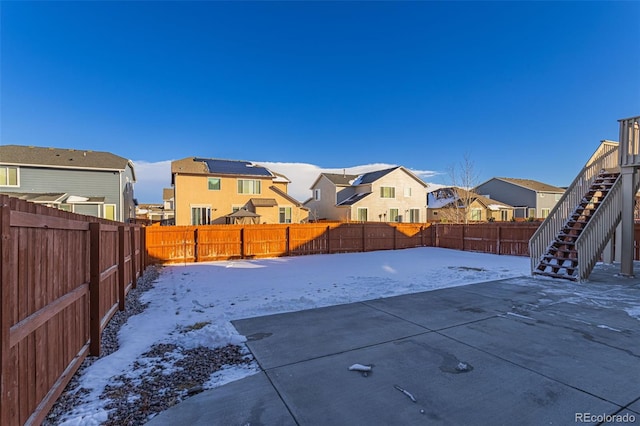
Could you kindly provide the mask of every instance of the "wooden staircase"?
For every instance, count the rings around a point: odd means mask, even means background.
[[[580,279],[578,272],[578,253],[576,249],[576,241],[620,176],[620,172],[603,169],[595,178],[580,202],[541,257],[537,266],[532,272],[536,275],[540,275],[576,281]]]

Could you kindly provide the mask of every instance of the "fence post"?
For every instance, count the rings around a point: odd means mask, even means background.
[[[148,257],[147,259],[148,252],[146,244],[146,226],[140,226],[140,266],[139,264],[140,272],[140,276],[142,276],[148,264]]]
[[[118,296],[119,300],[118,302],[120,311],[125,311],[125,291],[126,287],[125,278],[126,277],[125,270],[125,225],[119,225],[118,228]]]
[[[90,292],[89,296],[90,302],[90,355],[99,357],[101,344],[100,340],[101,336],[100,325],[101,321],[100,314],[100,306],[101,254],[101,246],[100,241],[101,225],[97,222],[93,222],[89,224],[90,234],[90,284],[89,288]]]
[[[198,229],[197,226],[194,230],[194,262],[198,262]]]
[[[132,226],[129,226],[130,238],[131,266],[130,271],[131,269],[132,281],[132,288],[136,288],[137,284],[137,273],[138,273],[136,265],[137,265],[136,258],[136,252],[137,250],[140,254],[142,257],[142,248],[138,251],[135,242],[135,237],[136,229],[140,230],[140,234],[142,234],[141,228]]]
[[[466,250],[465,249],[465,229],[466,225],[462,224],[461,226],[462,232],[462,251]]]
[[[245,258],[245,253],[244,234],[244,227],[240,228],[240,256],[241,258]]]
[[[286,231],[285,235],[286,245],[286,256],[290,256],[290,226],[287,226],[285,230]]]
[[[496,250],[496,254],[500,255],[501,253],[500,244],[501,246],[501,226],[499,225],[497,225],[497,237]]]
[[[17,383],[15,379],[17,372],[14,366],[10,365],[10,338],[11,316],[11,306],[18,301],[11,299],[10,286],[10,274],[11,268],[16,266],[10,247],[10,209],[8,203],[8,197],[0,196],[0,254],[2,258],[0,265],[0,424],[13,424],[18,421],[17,408]]]
[[[330,254],[331,252],[330,241],[330,225],[327,225],[326,231],[327,241],[327,254]]]
[[[366,242],[366,223],[363,222],[362,227],[362,252],[365,252],[366,250],[365,246]]]
[[[396,242],[397,234],[397,224],[396,226],[392,226],[393,230],[393,250],[396,250],[397,248],[397,240]]]

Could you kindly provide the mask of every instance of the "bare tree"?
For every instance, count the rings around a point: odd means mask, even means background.
[[[468,224],[470,218],[471,204],[478,197],[474,190],[478,182],[478,174],[475,168],[475,164],[471,159],[469,154],[465,153],[461,162],[457,165],[452,165],[448,167],[448,172],[455,199],[445,210],[447,218],[450,222]]]

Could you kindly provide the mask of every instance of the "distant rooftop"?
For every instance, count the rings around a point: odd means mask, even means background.
[[[501,177],[494,178],[497,179],[539,192],[550,192],[563,193],[566,191],[564,189],[551,185],[537,181],[528,179],[511,178]]]
[[[25,165],[93,169],[124,170],[129,163],[129,160],[111,153],[98,151],[29,146],[15,145],[0,145],[0,164]]]

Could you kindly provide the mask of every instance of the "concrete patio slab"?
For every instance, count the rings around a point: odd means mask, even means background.
[[[298,422],[304,425],[406,425],[433,424],[474,425],[553,424],[573,424],[575,413],[584,411],[612,413],[618,410],[617,406],[508,362],[435,333],[421,335],[266,371]],[[373,364],[373,372],[366,377],[347,368],[354,363]],[[415,397],[416,403],[393,386],[397,384]]]
[[[500,300],[469,292],[464,292],[457,288],[450,288],[441,290],[392,297],[362,302],[367,305],[422,326],[431,330],[437,330],[494,317],[510,308],[509,304]]]
[[[545,321],[538,320],[544,315],[538,311],[536,315],[538,319],[525,318],[518,315],[507,315],[442,331],[443,334],[538,373],[622,406],[640,396],[640,357],[633,353],[614,347],[615,343],[603,344],[591,335],[565,324],[554,324],[554,316],[548,315]],[[601,333],[609,333],[611,342],[624,341],[619,332],[601,329]]]
[[[640,324],[637,311],[640,299],[640,278],[630,279],[594,273],[591,281],[582,283],[523,277],[337,306],[233,321],[238,331],[248,337],[248,346],[265,372],[195,396],[157,416],[150,424],[213,424],[383,425],[396,424],[509,425],[576,424],[576,413],[635,415],[635,424],[640,424]],[[373,364],[373,372],[366,377],[347,368],[354,363]],[[414,395],[416,402],[393,386],[399,386]]]
[[[179,425],[188,426],[235,425],[296,425],[295,421],[264,373],[260,373],[225,385],[215,389],[204,392],[187,399],[176,406],[151,419],[147,424],[151,426],[172,426]]]
[[[361,303],[354,303],[289,313],[232,321],[238,332],[246,336],[248,340],[247,345],[263,369],[267,369],[389,341],[421,333],[428,332],[428,330],[410,322],[380,311]]]

